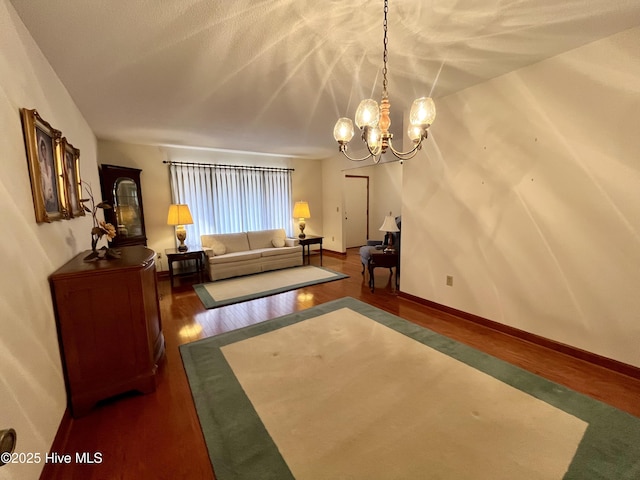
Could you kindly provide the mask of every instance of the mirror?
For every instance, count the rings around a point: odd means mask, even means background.
[[[143,202],[140,178],[142,170],[134,168],[101,164],[100,169],[100,175],[103,199],[114,208],[104,210],[105,221],[116,226],[116,236],[110,241],[110,246],[115,248],[123,246],[146,245],[146,239]]]
[[[114,208],[117,220],[117,234],[122,237],[128,237],[139,236],[143,234],[142,229],[141,213],[138,201],[138,196],[137,185],[133,179],[126,177],[120,177],[114,183],[113,192],[114,204]]]

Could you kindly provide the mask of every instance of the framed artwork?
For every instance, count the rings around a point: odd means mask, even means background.
[[[21,109],[27,155],[36,219],[38,223],[49,222],[69,218],[65,203],[65,188],[63,178],[63,170],[59,153],[61,138],[61,132],[51,127],[51,125],[40,117],[36,110]]]
[[[63,137],[60,143],[61,156],[62,160],[64,176],[65,203],[68,213],[71,218],[85,215],[85,211],[80,201],[82,192],[81,181],[79,166],[80,151],[67,141],[66,137]]]

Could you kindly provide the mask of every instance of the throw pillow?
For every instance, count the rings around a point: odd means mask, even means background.
[[[281,237],[276,237],[272,239],[272,245],[277,248],[280,248],[285,246],[285,239]]]
[[[216,241],[212,242],[212,243],[211,247],[213,251],[214,255],[222,255],[226,253],[226,248],[224,244],[220,242]]]

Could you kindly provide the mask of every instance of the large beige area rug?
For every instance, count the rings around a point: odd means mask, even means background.
[[[183,360],[217,479],[223,479],[487,479],[640,479],[640,420],[632,416],[356,300],[346,298],[237,331],[181,346]]]
[[[326,268],[311,266],[294,267],[221,280],[213,282],[195,285],[194,288],[205,307],[209,309],[259,298],[313,285],[347,278],[349,276]]]

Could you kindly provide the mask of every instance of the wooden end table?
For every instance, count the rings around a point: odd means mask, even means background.
[[[395,289],[397,292],[398,286],[398,270],[399,256],[396,250],[393,252],[371,252],[368,263],[369,277],[369,285],[371,289],[371,292],[374,292],[375,284],[374,269],[377,267],[389,268],[390,272],[393,273],[393,268],[395,268]]]
[[[318,236],[308,235],[304,238],[298,238],[300,245],[302,245],[302,256],[303,264],[305,264],[305,245],[306,247],[306,253],[307,263],[311,264],[310,263],[310,245],[315,244],[319,244],[320,248],[319,247],[320,255],[320,266],[322,266],[322,248],[323,236]]]
[[[165,252],[167,259],[169,270],[171,288],[174,284],[174,276],[191,275],[197,272],[200,283],[203,283],[204,260],[205,252],[201,248],[197,248],[185,251],[180,251],[174,248],[175,249],[166,249]],[[174,274],[173,269],[173,262],[179,262],[186,261],[189,260],[195,260],[196,266],[196,272],[189,272],[177,274]]]

